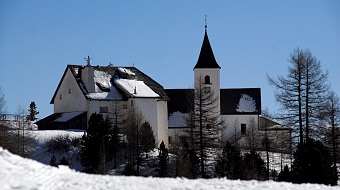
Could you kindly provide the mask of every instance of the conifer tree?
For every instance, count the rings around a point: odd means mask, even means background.
[[[112,156],[111,154],[110,143],[109,144],[110,138],[110,130],[109,130],[111,126],[109,120],[105,119],[104,121],[102,114],[93,113],[90,117],[89,126],[85,134],[83,135],[82,140],[80,155],[81,155],[81,163],[85,169],[83,170],[88,173],[93,173],[104,174],[106,171],[106,162],[109,161]]]
[[[164,141],[162,141],[159,148],[159,157],[158,155],[159,161],[159,176],[162,177],[166,177],[168,168],[168,164],[169,160],[168,151],[166,147],[165,146]]]
[[[239,149],[237,149],[237,147],[233,145],[231,145],[227,142],[228,143],[224,146],[222,154],[219,158],[216,163],[215,169],[215,173],[216,173],[218,177],[226,177],[229,179],[241,179],[243,175],[243,171],[242,166],[243,168],[242,161],[242,156]]]
[[[50,160],[50,166],[58,167],[58,166],[55,155],[53,155]]]
[[[269,81],[277,90],[275,94],[276,99],[281,105],[283,111],[278,118],[283,120],[287,126],[292,126],[299,133],[299,143],[302,144],[311,136],[311,127],[317,126],[319,109],[321,104],[325,97],[328,87],[326,83],[328,76],[328,72],[322,72],[320,61],[307,49],[305,51],[298,48],[291,53],[289,61],[291,65],[288,69],[288,75],[285,77],[280,76],[277,80],[268,77]]]
[[[291,174],[289,170],[288,165],[285,165],[284,170],[280,172],[279,176],[278,174],[278,179],[276,180],[281,181],[291,182],[292,178],[291,180]]]
[[[209,165],[207,161],[212,158],[208,156],[212,154],[211,150],[220,146],[221,142],[221,130],[224,123],[223,120],[220,120],[220,115],[218,111],[218,98],[214,96],[214,92],[209,90],[203,85],[203,81],[200,76],[200,82],[196,85],[192,95],[188,95],[192,98],[192,105],[188,106],[193,110],[189,110],[189,114],[186,118],[186,124],[189,128],[190,146],[198,153],[200,161],[200,169],[201,177],[207,178],[208,176],[206,171],[207,167],[214,167],[211,165]]]
[[[37,115],[40,113],[37,111],[36,105],[34,101],[33,100],[30,104],[29,108],[30,107],[31,108],[27,111],[29,111],[29,120],[34,121],[37,119],[36,116]]]
[[[146,155],[148,158],[148,154],[147,153],[154,148],[155,148],[155,140],[153,131],[149,123],[150,122],[144,122],[141,127],[140,130],[140,145],[142,150]]]
[[[59,161],[59,165],[64,165],[69,166],[69,163],[67,159],[65,159],[67,158],[63,156],[61,160]]]
[[[292,183],[319,183],[329,185],[337,185],[337,177],[332,166],[332,159],[329,151],[327,147],[323,145],[320,141],[315,141],[311,139],[304,144],[299,145],[297,149],[294,153],[294,159],[291,172],[292,176]]]
[[[126,135],[127,141],[127,150],[128,164],[132,169],[129,170],[131,171],[135,171],[132,175],[140,175],[140,160],[141,162],[140,155],[140,130],[141,126],[145,121],[144,122],[144,117],[141,111],[135,106],[132,106],[128,111],[127,117],[125,122],[124,123],[124,134]]]
[[[112,141],[111,141],[113,153],[113,162],[114,168],[117,168],[117,157],[120,146],[121,145],[120,140],[120,129],[123,128],[124,118],[125,114],[121,111],[123,110],[123,106],[120,102],[116,96],[114,101],[112,105],[110,105],[109,112],[109,117],[112,122],[113,126],[112,128],[111,126]]]
[[[243,159],[244,169],[244,175],[243,179],[248,180],[254,180],[252,179],[259,180],[265,180],[266,178],[266,170],[265,163],[261,157],[255,150],[251,150],[250,152],[245,154]]]

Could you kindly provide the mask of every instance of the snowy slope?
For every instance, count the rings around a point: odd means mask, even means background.
[[[265,182],[251,181],[243,181],[237,180],[233,181],[224,179],[192,180],[177,178],[152,178],[134,177],[112,176],[88,175],[90,174],[79,173],[71,170],[66,167],[57,168],[51,167],[29,159],[24,159],[5,150],[0,147],[0,189],[14,189],[18,190],[25,189],[42,189],[46,190],[53,189],[67,190],[65,189],[80,190],[89,189],[93,190],[100,189],[132,189],[144,190],[157,189],[178,190],[183,189],[187,190],[194,189],[208,190],[217,189],[232,189],[236,190],[255,189],[286,189],[294,189],[305,190],[320,189],[324,190],[333,189],[339,189],[339,187],[332,187],[321,185],[307,184],[299,185],[288,183],[280,183],[269,181]]]

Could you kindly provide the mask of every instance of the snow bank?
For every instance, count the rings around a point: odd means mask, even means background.
[[[121,190],[125,189],[140,190],[148,190],[152,189],[167,190],[182,190],[198,189],[202,190],[221,189],[232,189],[239,190],[258,189],[262,190],[283,189],[296,189],[303,190],[320,189],[324,190],[339,189],[338,187],[332,187],[323,185],[311,184],[304,184],[300,185],[288,183],[279,183],[271,181],[262,182],[254,181],[247,181],[219,179],[205,179],[191,180],[180,178],[151,178],[135,177],[113,176],[89,175],[90,174],[79,173],[62,166],[59,168],[51,167],[29,159],[25,159],[4,150],[0,146],[0,180],[1,188],[6,190],[11,189],[21,190],[32,189],[38,190],[41,189],[47,189],[51,190],[56,189],[61,189],[65,190],[69,189],[76,190],[82,190],[89,189],[93,190],[100,189],[114,189]]]
[[[39,130],[35,131],[30,131],[30,136],[36,140],[39,144],[43,144],[52,139],[58,136],[68,136],[72,138],[80,138],[83,136],[84,132],[84,130]]]

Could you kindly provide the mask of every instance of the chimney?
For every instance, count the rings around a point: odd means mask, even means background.
[[[83,69],[81,73],[81,79],[83,82],[85,86],[89,93],[94,93],[95,91],[94,74],[94,68],[95,67],[91,66],[91,63],[89,55],[87,59],[87,64]]]

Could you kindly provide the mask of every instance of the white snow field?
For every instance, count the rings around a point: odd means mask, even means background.
[[[189,190],[193,189],[206,190],[222,189],[243,190],[249,189],[266,190],[288,190],[292,189],[307,190],[313,190],[318,189],[322,190],[335,189],[339,189],[339,187],[333,187],[315,184],[301,184],[281,183],[270,181],[263,182],[253,181],[247,181],[220,179],[206,179],[190,180],[182,178],[156,178],[113,176],[92,175],[83,173],[76,172],[64,166],[57,168],[45,165],[33,160],[27,159],[14,155],[0,147],[0,189],[3,190],[13,189],[18,190],[40,190],[54,190],[52,189],[65,190],[69,189],[76,190],[80,190],[89,189],[94,190],[99,189],[103,190],[108,189],[113,189],[150,190],[154,189],[161,190]]]

